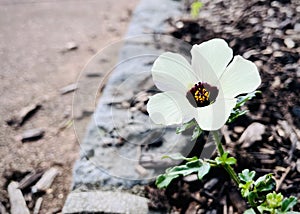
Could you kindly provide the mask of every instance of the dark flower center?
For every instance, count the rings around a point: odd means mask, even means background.
[[[186,96],[190,103],[195,107],[204,107],[209,105],[213,103],[215,100],[218,94],[218,90],[217,87],[211,86],[207,83],[206,83],[199,82],[193,86],[187,93]]]

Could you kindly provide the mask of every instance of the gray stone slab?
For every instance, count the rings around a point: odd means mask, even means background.
[[[71,192],[68,196],[64,207],[62,212],[66,214],[79,213],[101,213],[106,214],[104,213],[127,214],[144,214],[148,213],[148,200],[145,198],[131,194],[122,192],[100,191],[92,191],[88,192]]]
[[[179,163],[178,161],[162,160],[161,156],[180,152],[186,156],[193,147],[189,136],[175,134],[175,127],[165,127],[153,124],[146,113],[142,109],[144,104],[140,100],[142,95],[146,97],[156,91],[151,76],[151,68],[156,58],[165,51],[179,52],[189,57],[190,46],[169,36],[164,36],[156,34],[144,34],[147,33],[154,33],[165,27],[165,19],[180,14],[180,2],[169,0],[156,0],[152,1],[142,0],[134,13],[133,19],[128,31],[127,38],[123,40],[119,56],[119,63],[115,66],[102,94],[86,135],[81,145],[81,158],[75,163],[73,185],[74,189],[83,185],[89,187],[120,186],[128,188],[138,184],[146,184],[167,168]]]

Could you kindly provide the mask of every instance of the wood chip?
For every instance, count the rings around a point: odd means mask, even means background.
[[[102,73],[96,72],[92,73],[88,73],[87,72],[86,77],[93,78],[98,77],[102,77]]]
[[[253,123],[249,125],[241,136],[238,142],[244,144],[240,147],[245,148],[247,148],[251,146],[257,141],[258,141],[262,140],[262,136],[265,132],[265,127],[263,124],[256,122]]]
[[[281,81],[279,76],[275,76],[274,79],[274,80],[271,86],[271,89],[275,89],[280,87],[281,85]]]
[[[199,180],[197,174],[191,174],[189,175],[188,175],[184,177],[183,178],[184,181],[188,183],[194,182]]]
[[[287,38],[285,39],[284,40],[284,44],[285,44],[287,48],[291,49],[295,47],[295,43],[291,38]]]
[[[45,192],[52,184],[55,178],[59,173],[59,170],[55,168],[50,168],[45,172],[41,178],[31,189],[33,193],[40,192]]]
[[[6,211],[6,209],[4,205],[0,202],[0,213],[3,214],[8,214]]]
[[[276,152],[273,150],[266,148],[261,148],[259,149],[261,153],[265,154],[274,155]]]
[[[13,214],[30,214],[29,210],[27,207],[25,200],[21,191],[21,190],[18,189],[19,184],[18,183],[13,181],[8,186],[8,192],[11,208],[10,213]]]
[[[44,198],[40,197],[36,200],[35,206],[33,212],[33,214],[39,214],[43,199]]]
[[[238,133],[242,133],[245,129],[244,127],[240,126],[235,126],[234,128],[234,132]]]
[[[39,108],[40,110],[41,105],[37,103],[33,104],[30,104],[30,105],[23,108],[15,115],[10,119],[6,121],[9,126],[13,126],[15,127],[22,126],[32,115],[36,113]]]
[[[147,169],[146,169],[142,166],[138,164],[138,165],[135,166],[135,170],[142,176],[146,176],[148,173]]]
[[[218,182],[219,180],[216,178],[212,178],[211,180],[207,181],[204,185],[204,189],[210,190],[209,191],[213,189]]]
[[[234,189],[233,188],[229,194],[229,198],[232,203],[232,204],[238,211],[238,213],[243,213],[245,211],[246,207],[246,203],[243,199],[239,192],[237,191],[239,190]]]
[[[18,188],[22,190],[25,189],[30,186],[40,178],[43,174],[43,172],[39,172],[33,171],[20,181],[19,184]]]
[[[36,129],[31,129],[26,131],[22,133],[22,135],[17,137],[17,139],[21,140],[23,142],[34,141],[39,139],[43,137],[44,133],[45,133],[43,129],[39,129],[40,128]]]
[[[293,157],[294,151],[297,147],[299,144],[298,136],[294,128],[292,126],[291,127],[287,121],[278,121],[278,123],[283,129],[285,133],[285,136],[287,136],[291,142],[291,147],[288,153],[289,153],[288,163],[290,163]]]
[[[77,89],[78,89],[77,83],[73,83],[73,84],[68,85],[60,89],[60,93],[63,95],[74,91]]]
[[[291,169],[290,165],[289,167],[287,167],[283,175],[282,175],[280,179],[277,183],[276,188],[276,192],[280,190],[281,187],[283,182],[290,171]]]
[[[228,214],[228,211],[227,198],[225,194],[225,198],[223,200],[223,205],[224,203],[223,210],[223,214]]]
[[[300,173],[300,159],[298,159],[296,163],[296,168],[299,173]]]

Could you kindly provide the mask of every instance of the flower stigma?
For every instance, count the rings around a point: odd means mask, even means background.
[[[208,83],[206,83],[199,82],[193,86],[187,93],[186,96],[191,105],[195,107],[204,107],[209,105],[213,103],[215,100],[218,94],[218,90],[217,87],[210,86]]]

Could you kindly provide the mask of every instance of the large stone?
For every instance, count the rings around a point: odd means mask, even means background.
[[[83,185],[91,187],[118,186],[130,188],[138,184],[146,184],[171,166],[176,165],[180,161],[162,160],[161,156],[176,153],[180,153],[186,157],[194,146],[189,136],[175,134],[175,127],[166,127],[153,124],[145,111],[145,99],[157,91],[151,78],[151,68],[156,58],[165,51],[179,52],[189,58],[190,45],[169,36],[163,36],[156,34],[141,34],[145,33],[154,33],[164,28],[166,19],[180,14],[180,2],[170,0],[162,1],[158,0],[150,1],[142,0],[135,12],[128,33],[129,39],[122,40],[122,47],[119,54],[119,63],[115,66],[102,94],[86,135],[81,144],[81,158],[75,164],[74,172],[73,189]]]
[[[107,214],[105,213],[126,214],[134,214],[138,213],[140,214],[144,214],[148,213],[148,200],[145,198],[131,194],[122,192],[100,191],[92,191],[88,192],[71,192],[67,197],[65,205],[63,209],[63,213],[67,214],[78,213],[100,213]]]

